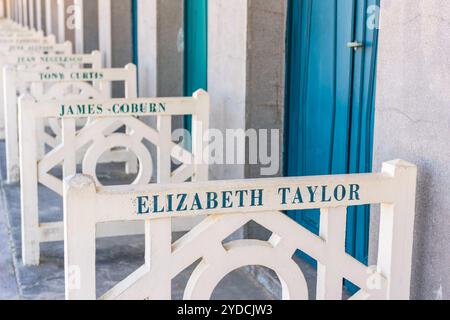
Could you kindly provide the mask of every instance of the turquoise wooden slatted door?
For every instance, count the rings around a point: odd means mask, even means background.
[[[367,172],[371,170],[376,59],[377,30],[368,29],[367,22],[370,17],[366,14],[370,6],[378,4],[378,0],[290,0],[288,11],[287,61],[286,122],[286,151],[285,164],[286,174],[290,176],[300,176]],[[347,251],[363,262],[367,262],[369,223],[369,207],[349,208],[348,218]],[[320,214],[316,211],[291,213],[292,217],[313,232],[318,233]],[[364,47],[355,49],[349,48],[348,44],[355,41],[362,43]]]
[[[208,44],[207,40],[208,34],[208,11],[207,0],[184,0],[184,86],[184,96],[190,96],[199,89],[207,90],[207,56]],[[189,116],[185,118],[185,127],[190,130],[191,128],[191,119]]]
[[[138,0],[131,0],[131,7],[132,13],[131,11],[132,23],[132,62],[136,65],[138,65],[138,35],[138,13],[139,15],[138,8]]]

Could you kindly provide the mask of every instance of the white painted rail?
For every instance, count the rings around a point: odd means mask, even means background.
[[[19,181],[19,162],[18,129],[17,89],[26,84],[30,85],[30,95],[38,102],[45,102],[66,99],[70,100],[107,99],[111,97],[111,84],[115,82],[125,82],[125,98],[133,98],[137,97],[136,68],[133,64],[129,64],[125,68],[107,69],[58,69],[54,68],[42,71],[26,70],[19,70],[11,68],[4,68],[5,139],[7,174],[7,183],[15,183]],[[56,139],[44,130],[45,126],[41,123],[38,135],[42,141],[51,147],[55,145],[59,139],[56,135]],[[58,135],[57,125],[53,125],[54,134]],[[39,145],[43,153],[43,145]]]
[[[3,54],[34,53],[49,54],[51,53],[56,54],[72,54],[72,43],[68,41],[60,44],[31,44],[27,43],[23,44],[19,43],[15,44],[10,44],[0,48],[0,53]]]
[[[102,154],[112,149],[121,148],[136,155],[139,165],[137,177],[133,184],[149,184],[154,176],[157,183],[179,183],[187,181],[203,181],[208,179],[208,166],[202,164],[201,158],[204,150],[202,140],[208,127],[209,111],[209,97],[206,92],[200,91],[190,98],[174,98],[108,99],[80,100],[76,99],[64,101],[48,102],[36,102],[32,99],[24,97],[19,101],[20,117],[21,190],[22,212],[22,256],[25,265],[39,265],[39,243],[63,240],[63,223],[39,224],[38,183],[63,196],[63,184],[61,178],[53,176],[50,171],[62,163],[64,178],[77,173],[77,157],[81,154],[82,160],[81,173],[92,175],[98,185],[100,183],[96,177],[96,168]],[[62,125],[62,140],[54,149],[41,157],[39,157],[37,132],[39,123],[48,118],[61,119]],[[195,125],[193,131],[193,149],[189,151],[172,141],[172,116],[192,115]],[[99,232],[98,237],[140,234],[144,232],[144,224],[134,222],[126,225],[120,224],[104,226]],[[176,230],[190,230],[199,219],[182,219],[177,223]],[[86,126],[77,130],[75,121],[87,118],[91,119]],[[153,128],[144,122],[149,117],[157,117],[157,128]],[[154,160],[148,144],[157,147],[157,154]],[[176,169],[172,170],[172,158],[181,163]],[[117,129],[126,126],[127,132],[117,132]],[[156,163],[156,174],[152,173]],[[114,153],[109,161],[114,161]]]
[[[0,34],[0,52],[8,51],[9,47],[15,45],[52,45],[56,44],[55,36],[52,35],[45,37],[41,34],[39,34],[32,36],[24,36],[20,34],[4,35]]]
[[[276,272],[282,285],[284,299],[308,299],[308,289],[303,273],[292,259],[298,249],[318,261],[317,288],[317,299],[342,299],[343,278],[350,281],[362,289],[351,299],[409,299],[410,290],[411,262],[415,213],[416,167],[403,161],[393,161],[384,164],[382,173],[373,174],[251,180],[122,187],[98,187],[90,176],[76,176],[66,180],[64,187],[64,213],[66,292],[66,299],[96,299],[95,257],[96,253],[95,229],[97,224],[118,221],[146,221],[145,264],[105,294],[100,299],[171,299],[171,280],[188,267],[200,259],[202,260],[189,279],[184,295],[185,299],[210,299],[214,289],[227,274],[244,266],[255,265],[268,267]],[[345,253],[345,242],[347,206],[381,204],[378,266],[372,270]],[[300,226],[281,212],[307,209],[321,209],[320,237],[315,235]],[[225,239],[252,220],[273,232],[270,241],[240,240],[222,244]],[[178,241],[172,242],[171,225],[175,217],[208,216],[204,221]]]
[[[23,85],[22,85],[13,89],[13,79],[8,79],[8,81],[12,81],[7,84],[4,83],[4,68],[7,67],[11,69],[42,71],[51,68],[55,69],[59,67],[64,69],[75,68],[87,68],[98,69],[102,68],[101,52],[95,51],[91,54],[76,55],[68,54],[70,55],[38,54],[16,54],[0,55],[0,78],[0,139],[5,139],[5,97],[4,90],[14,90],[19,94],[25,94],[29,88]]]

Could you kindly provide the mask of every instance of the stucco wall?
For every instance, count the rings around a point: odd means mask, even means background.
[[[163,97],[174,96],[182,96],[183,92],[183,66],[182,37],[180,40],[179,35],[183,30],[183,4],[184,0],[138,0],[138,9],[140,13],[138,22],[139,36],[139,43],[138,47],[139,53],[138,62],[139,78],[140,82],[139,87],[140,95],[148,97],[157,96]]]
[[[286,1],[247,0],[243,1],[218,0],[209,2],[208,41],[208,90],[212,98],[211,113],[211,127],[224,132],[228,129],[280,129],[280,141],[282,136],[284,93],[285,28],[286,22]],[[259,177],[261,166],[257,165],[212,165],[211,170],[211,179],[231,179]],[[281,149],[277,158],[281,158]]]
[[[58,32],[58,11],[57,0],[50,0],[51,14],[52,18],[51,19],[51,33],[57,36]]]
[[[247,77],[246,129],[265,129],[269,130],[276,129],[280,131],[279,138],[279,171],[273,176],[282,174],[281,166],[284,108],[285,82],[285,37],[287,4],[286,0],[269,1],[265,0],[250,0],[249,4],[248,17],[248,31],[247,48],[248,52]],[[247,165],[245,171],[246,178],[256,178],[261,176],[261,165]]]
[[[67,24],[69,17],[69,12],[68,8],[74,5],[74,1],[72,0],[65,0],[64,3],[64,10],[65,16],[64,20],[65,26],[65,40],[67,41],[71,41],[74,45],[75,41],[75,28],[73,27],[68,27],[68,22]],[[71,12],[70,15],[73,15]]]
[[[285,61],[285,46],[286,10],[287,6],[285,0],[274,1],[258,0],[251,0],[249,4],[248,17],[248,32],[247,47],[248,53],[247,74],[246,129],[266,130],[278,129],[280,133],[278,142],[280,146],[278,157],[280,166],[277,175],[281,175],[282,140],[284,109]],[[267,239],[267,231],[250,222],[246,229],[246,234],[249,238],[260,239]],[[261,165],[253,165],[247,164],[245,168],[245,178],[261,178]]]
[[[111,0],[111,45],[112,62],[111,67],[118,68],[122,68],[126,65],[132,62],[133,58],[132,21],[132,9],[131,0]],[[113,97],[124,97],[124,88],[122,83],[113,83]],[[103,13],[99,12],[99,16]]]
[[[246,106],[247,92],[246,88],[247,80],[247,31],[248,16],[247,12],[249,0],[218,0],[208,2],[208,90],[211,97],[211,127],[225,133],[227,129],[246,129]],[[226,165],[218,164],[210,166],[210,179],[242,179],[245,175],[245,165]]]
[[[448,192],[450,180],[450,9],[449,0],[382,0],[381,17],[375,129],[375,157],[374,170],[379,170],[383,161],[399,158],[418,164],[419,171],[413,264],[412,287],[412,299],[450,299],[450,197]],[[377,225],[376,217],[373,222],[373,226]]]
[[[168,97],[169,96],[183,96],[183,47],[182,43],[183,27],[183,0],[158,0],[158,22],[157,20],[158,35],[158,96]]]
[[[111,0],[111,26],[112,48],[112,67],[122,67],[131,62],[132,60],[132,13],[131,0]],[[99,12],[100,16],[103,13]]]
[[[99,38],[98,13],[98,0],[85,0],[83,4],[83,19],[84,33],[83,38],[84,36],[84,53],[90,53],[95,50],[99,50]]]

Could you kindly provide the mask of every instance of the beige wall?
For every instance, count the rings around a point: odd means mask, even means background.
[[[99,50],[99,36],[98,31],[99,33],[98,22],[98,0],[84,0],[83,7],[83,20],[84,36],[83,34],[84,40],[84,52],[89,53],[95,50]]]
[[[383,161],[400,158],[418,165],[419,173],[416,222],[414,240],[412,287],[412,299],[450,299],[450,197],[448,192],[450,180],[450,57],[450,30],[449,26],[450,4],[449,0],[382,0],[378,69],[375,133],[375,159],[374,170],[378,171]],[[374,219],[374,228],[378,219]]]
[[[183,33],[183,4],[184,0],[158,0],[158,20],[157,24],[158,32],[157,36],[158,38],[158,81],[158,95],[163,97],[172,96],[183,96],[183,48],[180,37]]]

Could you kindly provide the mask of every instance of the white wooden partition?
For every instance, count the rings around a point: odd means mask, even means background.
[[[36,35],[37,34],[35,30],[31,30],[22,26],[15,24],[14,25],[10,25],[9,28],[4,28],[0,31],[0,35],[5,36],[12,36],[17,35],[15,36],[31,37]]]
[[[37,103],[32,99],[21,98],[20,105],[21,192],[22,206],[22,238],[23,260],[26,265],[35,265],[39,263],[39,243],[63,240],[63,223],[39,224],[38,203],[38,183],[63,196],[63,185],[62,180],[51,175],[50,171],[62,163],[63,169],[63,177],[69,177],[77,172],[76,164],[79,152],[82,156],[82,173],[91,175],[99,185],[96,175],[96,168],[102,154],[112,149],[125,148],[137,155],[139,163],[139,171],[133,184],[149,184],[155,176],[158,183],[178,183],[190,180],[203,181],[208,179],[208,166],[201,163],[203,149],[200,143],[208,127],[209,111],[209,95],[201,90],[191,98],[156,98],[97,100],[85,101],[77,100]],[[63,136],[62,143],[40,159],[37,153],[36,134],[38,122],[50,118],[62,118]],[[193,151],[189,151],[172,141],[172,116],[191,115],[196,123],[201,125],[194,128],[193,134],[194,138]],[[141,234],[145,231],[142,223],[131,223],[127,225],[107,226],[99,232],[98,237]],[[184,219],[179,221],[176,230],[189,230],[199,221],[195,219]],[[91,108],[91,112],[60,116],[62,105],[66,111],[69,105],[78,110]],[[137,117],[157,117],[157,128],[153,128]],[[85,127],[77,131],[74,121],[88,117],[90,121]],[[150,151],[144,143],[150,143],[158,148],[157,158],[153,159]],[[177,169],[171,170],[172,158],[182,163]],[[127,127],[127,132],[116,132],[123,126]],[[157,173],[152,173],[156,162]],[[82,148],[88,146],[87,152]]]
[[[21,70],[27,69],[32,70],[43,70],[53,66],[55,67],[60,66],[66,68],[73,68],[77,67],[82,68],[86,68],[90,67],[96,69],[101,68],[101,55],[98,51],[94,51],[92,54],[86,55],[70,55],[72,54],[63,55],[27,53],[11,54],[0,54],[0,81],[0,139],[5,139],[5,116],[4,71],[3,72],[4,67],[9,66],[9,68],[17,68]],[[15,88],[15,89],[10,84],[6,90],[16,90],[19,94],[26,92],[21,92],[21,88]],[[70,53],[70,48],[68,47],[65,49]]]
[[[384,164],[382,173],[374,174],[269,179],[122,187],[99,187],[90,176],[75,176],[65,182],[64,203],[66,299],[96,299],[95,257],[96,253],[95,231],[97,224],[116,221],[146,221],[145,264],[104,295],[101,299],[171,299],[171,280],[188,267],[201,259],[189,280],[184,295],[185,299],[210,299],[215,288],[227,274],[242,267],[254,265],[267,267],[275,271],[282,285],[283,299],[309,299],[308,290],[304,275],[292,258],[299,249],[318,261],[317,288],[317,299],[342,299],[343,279],[349,280],[362,289],[351,299],[408,299],[410,294],[411,264],[415,210],[416,167],[403,161],[393,161]],[[373,271],[346,253],[345,242],[347,206],[381,204],[381,220],[377,269]],[[283,211],[321,209],[320,237],[313,234],[289,218]],[[268,241],[242,240],[223,243],[225,239],[252,220],[273,232]],[[172,243],[171,224],[173,219],[187,216],[208,216],[203,222],[178,241]]]
[[[26,58],[28,60],[17,64],[16,67],[8,66],[4,68],[2,77],[3,79],[3,101],[0,105],[3,109],[4,115],[0,121],[0,129],[4,124],[4,130],[6,154],[7,180],[8,183],[18,183],[19,175],[18,121],[17,101],[19,94],[30,92],[34,98],[40,101],[44,101],[72,94],[77,90],[73,84],[75,82],[84,83],[89,80],[80,79],[75,81],[71,79],[71,75],[80,72],[94,73],[103,70],[98,68],[92,69],[79,69],[85,64],[96,67],[101,63],[101,56],[97,51],[89,55],[66,55],[20,56],[19,59]],[[101,91],[102,97],[110,97],[110,84],[101,86]],[[129,66],[129,70],[124,70],[124,73],[127,77],[134,72],[133,67]],[[90,94],[89,91],[79,89],[80,93],[80,97],[85,97]],[[42,141],[47,143],[51,147],[52,145],[43,133]],[[112,70],[113,75],[112,79],[118,77],[114,74],[121,71]],[[68,86],[72,86],[72,91],[67,91]],[[76,67],[78,69],[67,69]],[[45,60],[47,63],[40,63]]]
[[[37,45],[53,45],[57,42],[54,36],[44,37],[42,31],[41,31],[36,33],[36,34],[32,36],[26,37],[20,34],[13,34],[6,36],[0,35],[0,52],[9,52],[11,46],[16,45],[32,44]]]
[[[26,37],[32,37],[38,35],[36,34],[38,33],[33,30],[25,30],[18,28],[13,28],[15,29],[7,30],[4,29],[0,31],[0,35],[3,36],[14,36],[21,37],[19,36]]]
[[[64,42],[66,43],[58,44],[13,44],[0,48],[0,53],[6,54],[31,53],[38,53],[45,54],[43,53],[64,54],[72,54],[72,46],[71,42]]]

